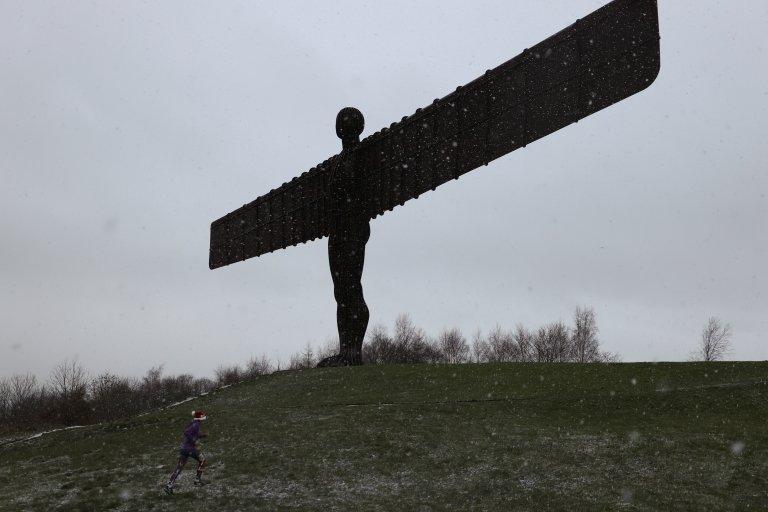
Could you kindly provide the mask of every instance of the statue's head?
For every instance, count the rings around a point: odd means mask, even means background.
[[[361,112],[357,109],[353,107],[344,107],[338,114],[336,120],[336,131],[337,135],[344,142],[352,141],[357,142],[364,128],[364,118]]]

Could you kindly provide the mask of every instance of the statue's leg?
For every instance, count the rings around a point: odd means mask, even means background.
[[[337,325],[339,340],[339,353],[337,357],[322,362],[330,365],[338,363],[337,359],[341,358],[345,354],[346,350],[350,343],[350,338],[348,314],[349,306],[347,299],[347,293],[345,293],[344,286],[347,282],[348,265],[344,256],[347,251],[344,246],[346,245],[342,235],[333,233],[329,236],[328,243],[328,252],[330,269],[334,290],[334,295],[337,305]]]
[[[350,268],[348,289],[350,309],[349,314],[349,323],[350,327],[349,344],[347,348],[347,356],[352,364],[362,364],[362,347],[369,319],[369,310],[365,301],[361,282],[364,264],[365,250],[367,239],[353,241],[350,245]]]
[[[332,360],[325,360],[321,362],[322,366],[331,365],[362,364],[362,347],[369,318],[369,311],[364,299],[361,281],[364,264],[365,248],[369,233],[367,222],[354,236],[342,236],[338,234],[331,234],[328,244],[330,268],[334,286],[334,294],[337,304],[337,324],[339,335],[340,348],[339,355]]]

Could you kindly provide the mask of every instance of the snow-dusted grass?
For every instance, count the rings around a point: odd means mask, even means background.
[[[768,363],[661,364],[596,365],[540,364],[372,367],[310,370],[280,373],[215,391],[179,407],[151,413],[133,420],[51,433],[0,448],[0,510],[179,510],[203,506],[212,510],[718,510],[768,509]],[[176,495],[166,497],[160,488],[175,464],[176,448],[190,408],[204,408],[209,414],[203,448],[209,462],[206,475],[211,484],[201,488],[192,487],[193,462],[181,477]]]

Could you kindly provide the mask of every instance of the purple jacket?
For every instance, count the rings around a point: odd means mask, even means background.
[[[205,436],[200,430],[200,421],[193,420],[186,428],[183,435],[183,440],[180,449],[188,451],[196,450],[196,443],[198,439]]]

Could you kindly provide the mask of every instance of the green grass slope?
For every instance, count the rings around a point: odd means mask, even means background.
[[[0,447],[0,511],[93,510],[190,510],[197,505],[212,510],[371,510],[375,511],[516,510],[768,510],[768,363],[651,363],[598,365],[538,364],[367,367],[311,370],[277,374],[227,388],[172,408],[123,422],[63,431]],[[210,484],[201,488],[192,487],[193,461],[182,475],[175,496],[164,496],[161,487],[174,465],[180,434],[194,407],[209,411],[203,450],[209,460],[206,476]]]

